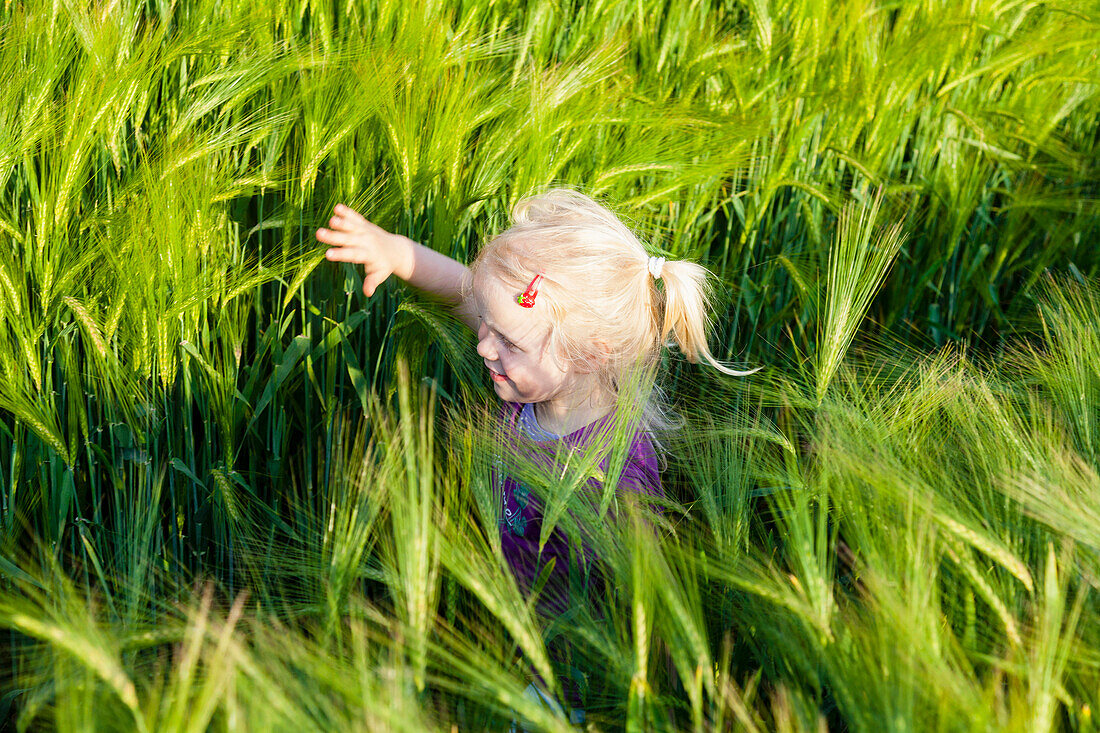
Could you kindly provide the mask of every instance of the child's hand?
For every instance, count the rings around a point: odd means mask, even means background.
[[[352,209],[342,204],[338,204],[327,228],[317,229],[316,239],[333,247],[326,252],[326,258],[332,261],[355,263],[365,265],[363,292],[369,297],[392,273],[407,281],[411,271],[412,242],[406,238],[386,231],[369,221]]]

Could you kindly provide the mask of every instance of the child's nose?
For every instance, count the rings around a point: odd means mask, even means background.
[[[489,334],[484,338],[480,339],[477,345],[477,353],[484,358],[493,361],[497,361],[497,354],[492,342],[493,340]]]

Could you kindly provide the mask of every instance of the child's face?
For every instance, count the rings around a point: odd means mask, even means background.
[[[520,307],[515,297],[519,294],[492,275],[484,274],[475,279],[473,295],[479,321],[477,352],[484,360],[497,395],[503,400],[522,403],[567,402],[572,396],[573,372],[564,359],[555,358],[550,341],[551,322],[538,302],[531,308]]]

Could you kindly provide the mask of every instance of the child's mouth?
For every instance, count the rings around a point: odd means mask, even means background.
[[[489,367],[490,374],[493,381],[500,382],[504,382],[508,379],[503,375],[490,368]]]

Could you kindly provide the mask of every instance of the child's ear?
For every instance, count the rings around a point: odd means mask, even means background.
[[[577,364],[575,368],[578,373],[592,373],[597,371],[606,366],[611,356],[611,349],[609,345],[606,341],[600,340],[592,343],[590,348],[584,359]]]

